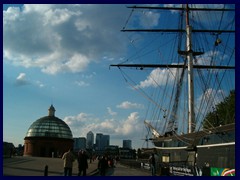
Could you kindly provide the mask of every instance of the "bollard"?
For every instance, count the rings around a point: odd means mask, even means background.
[[[48,176],[48,165],[46,165],[45,168],[44,172],[44,176]]]

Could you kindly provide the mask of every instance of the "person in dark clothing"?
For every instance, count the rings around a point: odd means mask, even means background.
[[[149,163],[151,168],[152,176],[155,176],[156,172],[156,162],[155,157],[153,152],[149,159]]]
[[[106,156],[104,156],[100,158],[98,164],[98,168],[100,172],[101,177],[102,176],[105,176],[106,175],[106,171],[108,167],[108,161]]]
[[[120,160],[119,156],[117,156],[116,159],[116,166],[117,164]]]
[[[87,156],[85,151],[81,151],[81,149],[78,154],[78,170],[79,168],[78,176],[82,176],[80,175],[86,176],[86,171],[88,168]]]

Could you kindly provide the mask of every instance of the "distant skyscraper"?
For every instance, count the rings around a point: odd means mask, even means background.
[[[108,135],[103,135],[102,140],[102,148],[105,149],[105,147],[108,147],[110,143],[110,136]]]
[[[86,138],[84,137],[81,137],[77,138],[73,138],[74,142],[74,149],[75,151],[79,151],[81,149],[86,149]]]
[[[92,131],[89,131],[87,134],[87,149],[93,149],[94,139],[94,135]]]
[[[123,140],[123,148],[127,148],[132,149],[132,144],[131,140]]]
[[[104,150],[106,146],[107,147],[108,147],[110,143],[110,136],[108,135],[104,135],[100,133],[97,133],[96,136],[96,150]]]
[[[99,133],[97,133],[96,136],[96,150],[101,150],[101,141],[103,134]]]

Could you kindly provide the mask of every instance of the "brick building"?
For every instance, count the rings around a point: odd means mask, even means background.
[[[67,151],[71,148],[73,147],[73,138],[72,133],[68,125],[62,120],[57,117],[55,117],[55,109],[52,104],[49,109],[48,108],[49,112],[48,116],[45,116],[37,120],[30,126],[24,139],[24,156],[28,156],[49,157],[61,157],[63,153]]]

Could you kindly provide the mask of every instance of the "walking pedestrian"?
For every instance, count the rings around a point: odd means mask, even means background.
[[[69,151],[65,152],[62,157],[62,158],[64,161],[64,176],[72,176],[72,172],[73,162],[75,161],[75,157],[73,153],[73,149],[71,148],[70,147]]]
[[[117,164],[120,160],[119,156],[117,156],[116,159],[116,166]]]
[[[155,176],[156,172],[156,162],[155,157],[153,152],[149,159],[149,163],[151,168],[152,176]]]
[[[84,176],[86,176],[86,170],[88,169],[88,165],[86,151],[82,150],[80,150],[78,154],[78,170],[79,168],[78,176],[81,176],[81,174]]]
[[[99,160],[98,164],[98,168],[100,172],[101,177],[102,176],[105,176],[106,175],[106,171],[108,167],[108,161],[106,156],[102,156]]]

